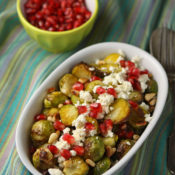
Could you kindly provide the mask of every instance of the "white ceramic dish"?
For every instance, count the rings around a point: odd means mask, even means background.
[[[146,52],[134,46],[128,44],[113,42],[102,43],[93,45],[79,51],[70,57],[64,62],[55,69],[41,85],[35,92],[28,103],[25,107],[20,117],[16,132],[16,148],[21,160],[26,167],[31,173],[37,175],[42,174],[34,168],[31,162],[29,155],[29,137],[30,129],[32,125],[33,121],[33,116],[40,112],[42,105],[42,101],[45,95],[46,95],[47,89],[51,87],[56,86],[58,81],[60,77],[66,73],[70,72],[70,71],[73,66],[81,61],[84,61],[90,63],[94,62],[96,59],[103,58],[109,54],[116,52],[120,49],[124,51],[129,58],[130,58],[136,55],[140,56],[142,59],[142,63],[153,75],[158,84],[158,95],[156,107],[153,116],[153,118],[139,139],[129,152],[114,166],[107,171],[104,175],[109,175],[113,174],[117,172],[126,165],[126,164],[141,146],[153,129],[157,122],[161,114],[165,104],[167,96],[168,88],[168,82],[166,74],[163,68],[160,64],[156,59]]]

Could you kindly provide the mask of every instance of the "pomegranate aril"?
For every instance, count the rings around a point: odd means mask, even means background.
[[[76,83],[72,86],[73,90],[75,90],[80,91],[84,89],[84,85],[82,83],[78,82]]]
[[[48,148],[52,154],[57,154],[58,152],[58,148],[54,145],[48,145]]]
[[[101,134],[104,135],[108,134],[107,133],[107,129],[104,123],[101,123],[99,126]]]
[[[84,148],[81,146],[76,145],[76,146],[73,147],[73,150],[76,151],[77,155],[79,156],[83,156],[84,154]]]
[[[90,108],[92,112],[93,111],[97,113],[101,113],[102,111],[102,107],[100,103],[94,103],[90,104]]]
[[[128,67],[135,67],[135,64],[133,62],[129,61],[125,61],[125,66]]]
[[[85,106],[79,106],[77,107],[78,109],[78,113],[80,114],[88,112],[87,111],[87,107]]]
[[[66,1],[67,0],[62,0],[60,3],[60,7],[63,9],[65,9],[67,4]]]
[[[75,142],[75,138],[71,135],[67,133],[65,133],[62,137],[62,139],[66,141],[70,144],[76,143]]]
[[[116,98],[117,98],[117,94],[114,88],[108,88],[107,91],[108,94],[112,95]]]
[[[120,63],[121,67],[126,67],[126,61],[124,60],[120,60]]]
[[[58,121],[55,121],[54,124],[53,124],[55,129],[61,131],[65,128],[65,126],[62,122]]]
[[[90,131],[91,130],[95,130],[95,126],[91,123],[87,122],[85,125],[86,130]]]
[[[73,25],[73,28],[75,28],[79,27],[82,23],[82,21],[80,20],[76,20]]]
[[[91,12],[87,11],[86,10],[85,15],[86,20],[88,20],[91,16]]]
[[[72,24],[70,23],[69,22],[66,26],[66,29],[69,30],[73,28]]]
[[[96,111],[90,111],[89,116],[93,118],[97,118],[98,114]]]
[[[101,94],[105,93],[106,91],[103,87],[99,87],[96,89],[96,93],[100,95]]]
[[[141,76],[142,75],[145,74],[149,74],[148,70],[145,69],[145,70],[140,71]]]
[[[34,118],[35,121],[44,120],[46,120],[46,116],[43,114],[38,114],[40,115],[36,115]]]
[[[129,131],[125,133],[125,137],[128,139],[132,139],[132,138],[134,134],[134,132],[133,131]]]
[[[71,100],[65,100],[64,105],[71,104],[72,104]]]
[[[97,76],[92,76],[90,80],[90,81],[101,80],[101,78]]]
[[[134,83],[133,88],[136,90],[141,91],[141,86],[139,81],[135,80]]]
[[[71,155],[70,151],[66,149],[62,149],[60,152],[61,156],[65,158],[66,160],[70,158],[71,156]]]
[[[107,130],[112,130],[113,126],[113,123],[111,119],[108,119],[104,121],[104,123],[106,127]]]
[[[131,100],[128,100],[128,101],[132,107],[132,108],[137,109],[139,105],[135,102]]]

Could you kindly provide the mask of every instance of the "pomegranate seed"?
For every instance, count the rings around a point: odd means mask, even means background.
[[[99,126],[101,134],[104,135],[108,134],[107,133],[107,130],[105,124],[103,123],[102,122]]]
[[[117,96],[116,92],[114,88],[108,88],[107,91],[108,94],[113,95],[116,99],[117,97]]]
[[[102,111],[102,107],[100,103],[94,103],[90,104],[90,108],[93,112],[94,111],[98,113],[101,113]]]
[[[71,100],[65,100],[64,105],[71,104],[72,104]]]
[[[118,138],[125,138],[126,134],[127,134],[126,130],[121,130],[116,134],[120,137]]]
[[[54,145],[48,145],[48,149],[52,152],[50,153],[57,154],[58,152],[58,148]]]
[[[139,69],[134,67],[130,67],[128,71],[128,73],[130,76],[134,76],[134,77],[138,78],[140,74],[140,70]]]
[[[130,61],[126,61],[125,64],[126,67],[135,67],[135,64],[134,63]]]
[[[78,106],[78,110],[79,114],[86,113],[87,111],[87,107],[85,106]]]
[[[62,122],[58,121],[55,121],[54,124],[53,124],[55,129],[61,131],[65,128],[65,126]]]
[[[90,81],[101,80],[101,78],[97,76],[92,76],[90,80]]]
[[[132,107],[132,108],[137,109],[139,105],[135,102],[131,100],[127,101],[129,102]]]
[[[76,145],[76,146],[73,147],[73,150],[76,151],[77,155],[82,156],[84,155],[84,148],[81,146]]]
[[[78,82],[76,83],[71,87],[75,90],[80,91],[84,89],[84,85],[82,83]]]
[[[105,93],[106,91],[103,87],[99,87],[96,89],[96,93],[100,95],[101,94]]]
[[[140,71],[141,76],[142,75],[145,74],[149,74],[148,70],[144,69],[146,70]]]
[[[86,10],[85,15],[86,20],[88,20],[91,16],[91,12],[87,11]]]
[[[134,83],[133,88],[136,90],[141,91],[141,86],[139,81],[135,80]]]
[[[79,27],[82,23],[82,21],[80,20],[76,20],[73,25],[73,28],[75,28]]]
[[[89,130],[87,131],[91,130],[95,130],[95,126],[91,123],[87,122],[85,125],[86,130]]]
[[[125,137],[128,139],[132,139],[132,138],[134,134],[134,132],[132,131],[128,131],[130,132],[126,132]]]
[[[46,120],[46,116],[43,114],[38,114],[40,115],[36,115],[34,118],[35,121],[44,120]]]
[[[125,60],[121,60],[120,63],[121,67],[126,67],[126,61]]]
[[[134,85],[134,84],[135,80],[134,82],[135,77],[130,76],[126,79],[133,85]]]
[[[104,123],[106,127],[107,130],[112,130],[113,126],[113,123],[111,119],[108,119],[104,121]]]
[[[76,143],[75,142],[75,138],[71,135],[67,133],[65,133],[62,137],[62,139],[66,141],[70,144]]]
[[[89,116],[93,118],[97,118],[98,114],[98,113],[94,111],[90,111]]]
[[[71,156],[71,155],[70,151],[66,149],[62,149],[60,152],[61,156],[65,158],[66,160],[70,158]]]

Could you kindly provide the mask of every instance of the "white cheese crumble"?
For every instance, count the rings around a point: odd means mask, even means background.
[[[48,169],[49,174],[52,175],[64,175],[62,171],[60,169],[56,168],[52,168]]]
[[[116,68],[112,66],[110,66],[109,69],[111,72],[115,72]]]
[[[90,72],[91,71],[94,71],[96,69],[93,67],[89,67]]]
[[[64,164],[65,158],[61,156],[60,156],[58,158],[59,167],[62,168],[64,167],[63,162]]]
[[[136,64],[134,65],[137,67],[141,66],[140,65],[141,58],[137,55],[133,57],[132,57],[131,61]]]
[[[86,120],[85,116],[87,116],[87,113],[83,114],[82,114],[77,117],[77,119],[72,122],[72,125],[76,127],[76,128],[80,128],[84,127],[85,122],[86,124]]]
[[[118,52],[122,57],[125,57],[126,56],[123,50],[119,49]]]
[[[150,122],[152,120],[152,116],[151,118],[150,114],[145,114],[144,117],[145,117],[145,121]]]
[[[140,105],[140,108],[141,106],[144,110],[148,111],[149,109],[149,105],[145,104],[147,103],[142,102]]]
[[[78,129],[71,131],[73,132],[73,136],[75,139],[77,145],[80,145],[78,144],[85,141],[86,133],[86,129],[84,128],[76,128]]]
[[[70,128],[66,127],[63,131],[64,135],[66,133],[68,133],[70,132]]]
[[[91,96],[90,92],[86,91],[80,91],[80,99],[82,99],[86,102],[92,102],[93,100],[92,96]]]
[[[55,146],[60,150],[65,149],[69,149],[70,147],[70,145],[66,142],[68,141],[64,141],[61,136],[60,140],[55,143]]]
[[[105,137],[113,137],[114,135],[114,133],[110,130],[108,130],[107,135],[106,133]]]
[[[139,80],[141,86],[142,92],[142,93],[146,90],[147,86],[147,82],[149,81],[149,78],[147,74],[142,74],[144,75],[140,75],[138,80]]]
[[[124,60],[123,56],[119,56],[116,62],[116,63],[120,63],[121,60]]]
[[[97,131],[95,130],[90,130],[89,133],[90,136],[93,136],[97,134]]]
[[[77,155],[76,151],[72,150],[70,151],[71,155],[72,156],[76,156]]]

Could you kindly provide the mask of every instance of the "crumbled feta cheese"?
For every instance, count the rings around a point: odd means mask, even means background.
[[[151,118],[150,114],[145,114],[144,117],[145,117],[145,121],[150,122],[152,120],[152,116]]]
[[[76,156],[77,152],[76,154],[76,151],[72,150],[70,151],[71,155],[72,156]]]
[[[144,75],[140,75],[139,79],[138,79],[140,83],[142,91],[143,93],[147,87],[147,81],[149,81],[149,78],[147,74],[142,74]]]
[[[77,119],[72,122],[72,125],[76,127],[76,128],[80,128],[84,127],[85,122],[86,124],[86,118],[84,117],[88,115],[86,114],[82,114],[78,116]]]
[[[104,114],[105,114],[103,111],[102,113],[98,113],[97,118],[98,119],[103,119],[104,118]],[[104,109],[104,106],[102,106],[103,110],[107,110],[109,109]]]
[[[111,106],[110,109],[111,111],[114,110],[114,107]]]
[[[80,99],[82,99],[86,102],[92,102],[93,100],[92,96],[91,96],[90,92],[86,91],[80,91]]]
[[[116,63],[120,63],[121,60],[123,60],[125,59],[121,56],[119,56],[116,62]]]
[[[64,167],[63,162],[64,164],[65,158],[61,156],[60,156],[58,158],[59,167],[62,168]]]
[[[140,62],[141,58],[140,57],[136,55],[137,56],[132,57],[131,61],[136,64],[134,65],[137,67],[141,66],[140,65]]]
[[[94,86],[93,91],[95,94],[97,89],[97,88],[102,87],[98,85],[96,86]]]
[[[101,60],[97,59],[95,63],[98,64],[99,64],[99,61]]]
[[[93,67],[89,67],[90,72],[91,71],[94,71],[96,69]]]
[[[114,96],[107,93],[104,93],[98,96],[98,98],[97,103],[101,103],[102,107],[104,104],[104,106],[108,106],[112,103],[114,102]]]
[[[49,174],[52,175],[64,175],[62,171],[60,169],[56,168],[52,168],[48,169]]]
[[[69,149],[70,147],[70,146],[67,142],[67,141],[62,140],[62,138],[60,138],[60,140],[55,143],[55,146],[60,150],[65,149]]]
[[[140,104],[140,108],[141,106],[144,110],[148,111],[149,109],[149,105],[148,105],[143,102]]]
[[[73,137],[74,137],[77,144],[81,143],[81,141],[84,141],[86,136],[86,129],[84,128],[77,128],[77,129],[72,131],[73,133]]]
[[[116,68],[112,66],[110,66],[109,69],[111,72],[115,72],[115,70]]]
[[[109,129],[105,137],[113,137],[114,135],[114,133],[110,130]]]
[[[90,130],[89,135],[92,136],[96,135],[97,133],[97,131],[95,130]]]
[[[73,105],[77,106],[75,107],[80,106],[80,101],[77,101],[77,103]]]
[[[128,141],[126,141],[127,146],[128,145],[130,145],[132,144]]]
[[[125,57],[126,56],[123,50],[119,49],[118,52],[122,57]]]
[[[70,132],[70,128],[66,127],[63,131],[64,135],[66,133],[68,133]]]
[[[129,98],[127,93],[125,92],[122,92],[118,93],[118,98],[122,98],[127,100]]]

